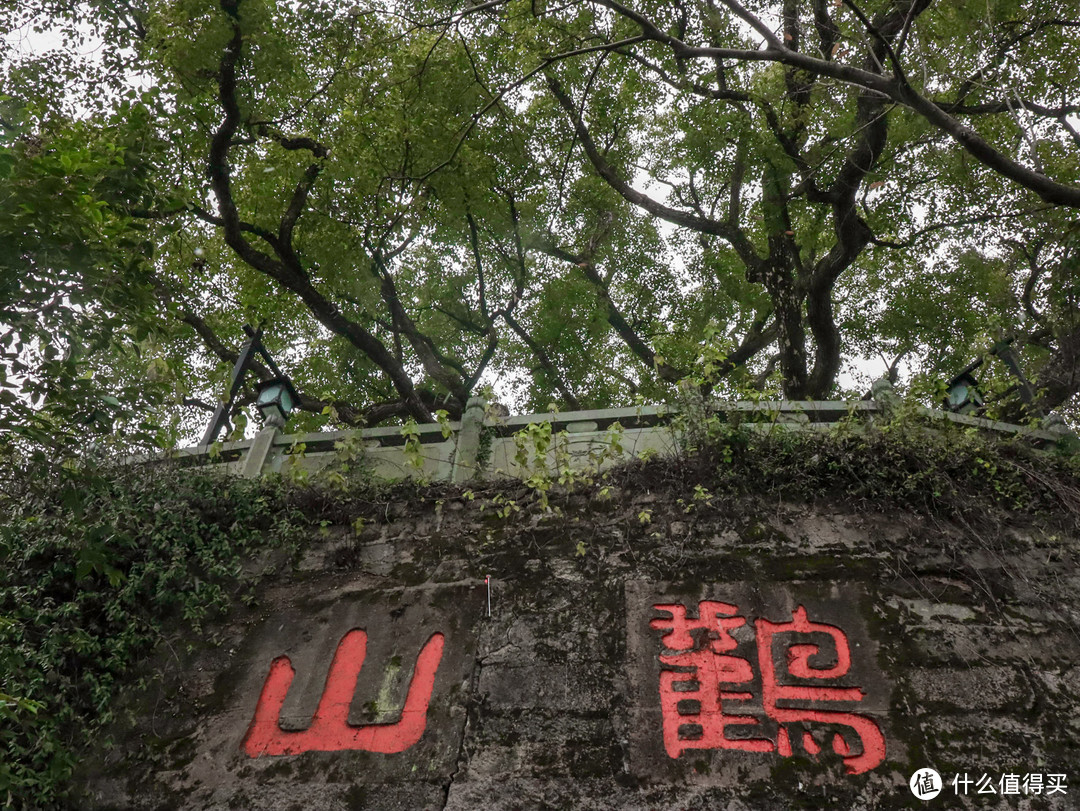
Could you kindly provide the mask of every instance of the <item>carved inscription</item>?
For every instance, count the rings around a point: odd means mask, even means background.
[[[309,751],[361,750],[382,753],[396,753],[404,751],[419,741],[424,731],[436,673],[442,657],[444,638],[441,633],[434,634],[424,645],[418,657],[400,718],[396,723],[354,726],[348,723],[348,715],[366,653],[367,635],[363,630],[355,629],[348,632],[339,643],[328,673],[326,684],[311,724],[306,730],[282,730],[279,723],[280,713],[295,673],[289,658],[283,655],[272,662],[256,707],[255,715],[242,744],[243,749],[251,758],[266,755],[291,755]]]
[[[803,605],[795,608],[790,621],[776,623],[758,618],[751,627],[736,605],[718,601],[700,601],[696,618],[687,616],[687,607],[681,604],[654,604],[653,609],[668,615],[650,620],[651,628],[664,630],[659,683],[665,750],[674,759],[686,750],[725,749],[793,755],[793,741],[808,755],[815,758],[828,740],[833,751],[842,757],[849,774],[861,774],[878,766],[885,759],[885,739],[876,720],[853,712],[866,693],[859,687],[843,683],[851,668],[851,652],[846,633],[836,626],[810,621]]]

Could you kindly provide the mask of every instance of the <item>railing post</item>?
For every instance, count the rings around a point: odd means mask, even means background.
[[[474,477],[477,472],[477,464],[486,403],[482,397],[470,397],[463,415],[457,437],[451,479],[454,484],[468,481]]]
[[[1080,436],[1070,428],[1062,416],[1053,410],[1042,422],[1042,429],[1058,437],[1058,446],[1070,454],[1080,452]]]
[[[892,383],[888,378],[883,377],[873,381],[871,388],[871,395],[873,402],[877,405],[882,422],[887,422],[893,418],[901,403],[901,399],[895,390]]]
[[[247,478],[255,478],[261,475],[262,470],[270,454],[274,440],[279,430],[277,426],[270,425],[257,434],[249,447],[244,461],[242,475]]]

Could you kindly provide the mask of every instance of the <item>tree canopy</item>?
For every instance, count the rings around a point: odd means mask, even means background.
[[[165,445],[193,435],[222,395],[246,324],[265,324],[265,342],[297,385],[308,427],[460,413],[470,395],[490,389],[520,410],[597,407],[671,399],[682,381],[728,397],[752,391],[797,399],[842,397],[860,374],[898,376],[913,396],[936,402],[944,382],[979,357],[992,412],[1014,419],[1075,412],[1080,380],[1080,64],[1080,16],[1049,0],[871,0],[548,2],[287,2],[283,0],[90,0],[61,4],[32,0],[0,6],[6,31],[0,116],[0,392],[3,427],[31,433],[127,430]]]

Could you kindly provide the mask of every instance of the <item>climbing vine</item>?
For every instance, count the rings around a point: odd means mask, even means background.
[[[281,480],[251,481],[162,465],[136,467],[22,470],[22,490],[0,496],[0,755],[0,807],[36,809],[65,806],[66,789],[80,747],[100,736],[112,719],[118,686],[151,651],[170,637],[214,640],[207,624],[239,600],[252,601],[254,574],[245,574],[243,564],[259,550],[281,549],[286,560],[305,521],[289,506]]]

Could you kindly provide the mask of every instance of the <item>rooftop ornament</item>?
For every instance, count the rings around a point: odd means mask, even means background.
[[[249,339],[242,348],[232,371],[228,400],[217,407],[200,445],[208,446],[214,442],[227,421],[229,412],[242,385],[244,377],[256,355],[260,355],[274,376],[258,383],[256,405],[263,416],[267,427],[283,427],[300,398],[289,378],[283,374],[261,342],[262,328],[255,330],[245,324],[243,330]]]

